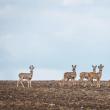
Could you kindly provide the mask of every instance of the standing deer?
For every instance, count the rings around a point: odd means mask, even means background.
[[[75,80],[76,76],[76,65],[72,65],[72,71],[74,72],[65,72],[64,75],[64,81],[69,81],[71,79],[73,81]],[[73,83],[74,86],[74,82]]]
[[[98,66],[99,72],[90,72],[89,75],[89,79],[93,84],[93,79],[96,79],[97,83],[97,87],[100,87],[100,82],[102,75],[102,70],[104,66],[101,64]],[[92,85],[92,84],[91,83],[91,85]]]
[[[89,72],[81,72],[80,75],[80,79],[81,83],[85,86],[86,86],[86,82],[84,82],[82,83],[83,80],[86,79],[87,79],[87,80],[89,84]],[[96,72],[97,65],[92,65],[93,71],[93,72],[97,73]]]
[[[89,72],[81,72],[80,75],[80,81],[84,81],[82,80],[87,79],[88,81],[89,77]],[[96,72],[97,65],[92,65],[93,71],[93,72],[97,73]]]
[[[31,65],[29,66],[30,72],[31,73],[19,73],[18,77],[19,75],[19,80],[17,82],[17,88],[19,84],[19,81],[24,88],[24,86],[23,81],[27,81],[28,83],[28,88],[31,87],[31,80],[33,76],[33,71],[34,67],[35,66]]]

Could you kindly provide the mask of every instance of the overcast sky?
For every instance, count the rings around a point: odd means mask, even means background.
[[[104,66],[103,74],[102,79],[106,80],[110,79],[110,48],[109,50],[110,44],[110,0],[0,0],[0,80],[17,80],[19,72],[29,72],[29,64],[33,64],[35,67],[33,79],[36,80],[49,80],[62,79],[64,72],[70,71],[72,70],[71,65],[77,64],[77,79],[79,79],[79,73],[83,71],[92,71],[91,64],[103,64]]]

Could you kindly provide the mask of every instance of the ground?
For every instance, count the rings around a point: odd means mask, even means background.
[[[16,81],[0,81],[0,110],[110,110],[110,87],[106,86],[107,82],[100,82],[102,83],[100,88],[97,88],[95,85],[91,87],[90,85],[86,85],[86,87],[79,83],[75,85],[74,86],[69,83],[70,84],[61,85],[59,85],[59,81],[32,81],[32,86],[31,88],[27,88],[27,83],[25,82],[24,81],[25,87],[24,89],[20,84],[18,88],[16,86]]]

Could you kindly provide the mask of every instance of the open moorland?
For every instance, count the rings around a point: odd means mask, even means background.
[[[59,85],[59,81],[32,81],[32,86],[31,88],[27,88],[27,82],[24,82],[25,86],[25,88],[23,88],[20,84],[18,88],[16,86],[16,81],[0,81],[0,110],[110,110],[110,87],[107,86],[107,81],[102,81],[101,84],[101,88],[97,88],[95,85],[91,87],[90,85],[83,86],[82,83],[78,83],[78,80],[76,85],[71,85],[71,82],[67,83],[66,82],[64,86]]]

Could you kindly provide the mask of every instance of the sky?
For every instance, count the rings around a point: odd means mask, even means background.
[[[76,72],[77,70],[77,79],[79,79],[80,72],[85,72],[92,71],[92,63],[97,65],[102,64],[104,65],[102,80],[110,80],[110,48],[109,50],[110,44],[110,0],[0,0],[0,80],[17,80],[19,72],[29,72],[29,67],[32,63],[35,67],[33,75],[33,80],[57,80],[62,79],[65,72],[73,71],[71,65],[77,65]]]

